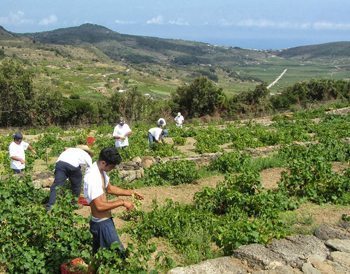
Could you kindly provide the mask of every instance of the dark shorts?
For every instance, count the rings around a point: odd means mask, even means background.
[[[100,247],[108,248],[112,245],[110,244],[117,242],[119,245],[120,251],[124,251],[124,248],[120,240],[118,235],[114,224],[112,218],[99,222],[96,222],[90,221],[90,232],[92,233],[93,237],[93,255],[97,252]]]

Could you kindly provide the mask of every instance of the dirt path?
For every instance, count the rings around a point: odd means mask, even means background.
[[[145,196],[145,198],[142,202],[141,209],[147,211],[151,210],[152,205],[152,201],[155,200],[160,204],[164,204],[167,199],[171,199],[175,202],[178,202],[184,204],[188,204],[192,203],[193,199],[195,193],[199,191],[205,187],[215,187],[219,182],[224,180],[224,175],[218,175],[198,180],[195,184],[186,184],[175,186],[164,186],[144,187],[136,190]],[[90,207],[84,207],[76,211],[79,214],[85,217],[88,217],[90,213]],[[122,207],[111,211],[114,213],[118,213],[123,211]]]
[[[267,89],[269,89],[277,83],[283,76],[287,71],[287,69],[284,69],[282,73],[271,83],[267,86]]]

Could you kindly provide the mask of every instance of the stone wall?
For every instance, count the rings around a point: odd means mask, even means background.
[[[232,256],[224,257],[205,261],[198,264],[185,267],[178,267],[169,271],[168,274],[217,274],[230,273],[241,274],[245,273],[260,274],[282,274],[286,273],[325,274],[341,274],[350,273],[350,232],[349,223],[344,222],[338,226],[334,225],[323,224],[316,229],[314,235],[296,235],[277,240],[273,240],[269,245],[253,244],[242,246],[234,251]]]

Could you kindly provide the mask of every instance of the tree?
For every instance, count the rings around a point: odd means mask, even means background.
[[[211,115],[217,111],[221,110],[222,107],[225,100],[225,96],[223,93],[222,88],[216,88],[215,84],[211,81],[204,77],[199,77],[193,81],[190,85],[185,85],[178,88],[174,94],[172,94],[172,98],[174,105],[174,112],[180,111],[181,112],[186,113],[189,118],[193,117],[197,117],[205,115]]]
[[[150,98],[146,97],[140,92],[139,92],[136,87],[129,91],[122,93],[115,93],[112,97],[110,101],[110,105],[113,113],[117,115],[116,117],[120,115],[124,117],[129,121],[138,121],[143,120],[147,118],[153,106],[153,102],[150,102]]]
[[[31,117],[29,114],[29,110],[30,110],[34,92],[32,82],[33,74],[24,68],[24,66],[17,61],[5,59],[0,66],[0,95],[1,99],[0,106],[0,122],[2,126],[21,126],[31,124]]]
[[[32,119],[34,125],[45,125],[58,124],[62,115],[63,111],[63,107],[64,99],[62,95],[59,91],[55,91],[43,90],[35,94],[35,99],[31,113]]]

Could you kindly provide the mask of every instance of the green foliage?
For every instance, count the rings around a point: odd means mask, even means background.
[[[348,100],[350,97],[350,86],[348,81],[338,80],[312,80],[308,82],[300,82],[293,85],[285,89],[282,93],[271,98],[271,103],[275,109],[286,109],[295,104],[305,107],[309,104],[318,101],[323,101],[336,99],[340,98],[341,99],[345,98]]]
[[[97,272],[102,274],[107,273],[150,273],[148,262],[150,261],[152,255],[156,250],[155,245],[148,245],[144,243],[140,244],[132,244],[130,243],[124,252],[120,251],[118,243],[112,245],[109,249],[101,248],[95,255],[93,261],[94,268]],[[155,269],[153,273],[157,273]]]
[[[224,100],[225,96],[221,88],[216,88],[214,84],[206,78],[202,77],[196,79],[188,86],[183,86],[178,88],[176,92],[172,96],[175,106],[173,112],[180,111],[183,113],[187,113],[187,117],[197,117],[205,115],[211,115],[218,111],[222,108],[222,104]]]
[[[147,213],[143,213],[140,217],[141,218],[137,223],[133,223],[130,227],[131,231],[136,238],[142,241],[146,241],[154,237],[159,237],[166,238],[185,258],[187,264],[199,262],[205,258],[209,258],[213,256],[213,252],[211,249],[211,233],[215,222],[215,218],[206,212],[195,210],[191,206],[181,205],[168,200],[166,205],[162,207],[155,205],[152,211]]]
[[[75,215],[71,204],[72,196],[67,192],[63,195],[59,195],[58,206],[53,209],[51,214],[47,214],[42,202],[48,193],[34,188],[30,178],[29,177],[19,178],[12,177],[1,182],[0,187],[0,198],[2,202],[0,210],[0,243],[2,250],[0,254],[0,264],[5,265],[9,273],[52,273],[57,272],[61,263],[75,257],[84,257],[84,259],[88,259],[91,247],[90,245],[91,237],[88,229],[86,220],[79,216]]]
[[[228,152],[230,153],[225,153],[221,155],[217,158],[212,161],[209,166],[209,169],[214,170],[221,171],[219,172],[226,173],[239,172],[243,171],[246,165],[248,165],[252,158],[245,154],[238,152]]]
[[[150,153],[152,156],[167,157],[171,156],[180,155],[180,153],[174,146],[174,145],[163,143],[153,143],[151,149],[151,153]]]
[[[145,171],[145,177],[143,180],[145,185],[166,185],[164,184],[177,185],[187,183],[191,183],[199,178],[199,174],[193,161],[183,160],[178,161],[170,161],[163,163],[153,165],[153,166]]]
[[[172,138],[175,145],[181,146],[185,145],[186,139],[184,137],[178,136],[176,136]]]
[[[33,73],[25,69],[24,66],[17,61],[13,60],[4,60],[0,65],[0,95],[1,99],[0,110],[0,124],[7,126],[21,126],[31,124],[31,117],[29,113],[31,109],[31,105],[34,94],[32,81]]]
[[[350,201],[348,193],[350,189],[350,181],[348,176],[349,172],[345,172],[345,175],[338,174],[332,171],[330,159],[332,156],[323,144],[306,147],[294,146],[290,148],[286,148],[282,153],[290,160],[287,161],[289,172],[284,172],[280,184],[279,182],[279,187],[289,195],[301,198],[306,198],[316,203],[325,203],[330,202],[338,204],[349,204]]]

